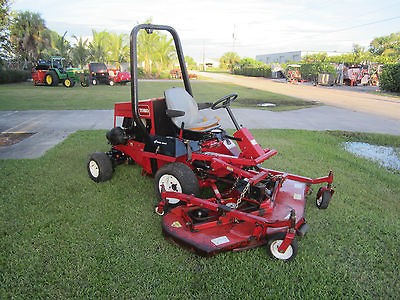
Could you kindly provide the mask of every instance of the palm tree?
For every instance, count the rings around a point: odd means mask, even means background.
[[[107,52],[108,56],[107,58],[107,62],[110,63],[112,62],[116,64],[117,67],[119,67],[121,62],[128,62],[129,60],[129,39],[128,35],[124,34],[121,34],[109,33],[107,45],[108,50]]]
[[[43,48],[43,36],[46,29],[45,22],[38,13],[34,13],[27,11],[19,12],[14,14],[13,22],[10,27],[10,39],[14,49],[17,54],[28,63],[31,63],[37,60],[41,51]]]
[[[89,44],[89,50],[90,56],[93,61],[104,62],[107,60],[107,56],[108,48],[107,50],[108,38],[108,32],[105,31],[99,32],[92,30],[93,36],[93,40]]]
[[[167,36],[163,35],[162,34],[159,38],[157,48],[158,49],[154,52],[155,56],[156,64],[157,76],[159,76],[161,72],[167,68],[170,68],[176,58],[176,54],[172,39],[167,39]]]
[[[159,36],[158,32],[154,32],[150,34],[143,30],[139,32],[137,39],[138,45],[138,61],[142,63],[143,69],[146,77],[150,77],[152,73],[153,62],[155,62],[154,52],[158,41],[159,40]]]
[[[66,30],[62,37],[56,32],[52,31],[51,34],[51,47],[54,51],[56,56],[57,55],[58,55],[67,59],[69,58],[69,53],[71,49],[71,45],[70,44],[65,38],[67,32]]]
[[[157,76],[160,75],[161,71],[169,67],[175,58],[175,53],[173,44],[172,39],[168,39],[166,35],[160,35],[157,31],[149,34],[144,31],[140,31],[138,35],[138,60],[142,63],[145,75],[145,76],[150,77],[154,70]]]
[[[231,73],[232,73],[235,66],[240,62],[240,58],[238,54],[234,52],[226,52],[220,59],[221,68],[222,67],[224,67],[229,69]]]
[[[76,44],[71,50],[71,56],[72,62],[74,66],[79,66],[81,69],[88,61],[89,55],[89,51],[88,47],[89,43],[88,44],[88,39],[83,40],[83,38],[79,36],[79,40],[75,35],[71,36],[76,40]]]

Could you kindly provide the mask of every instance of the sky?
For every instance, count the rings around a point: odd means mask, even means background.
[[[340,1],[324,0],[171,0],[69,0],[64,2],[45,0],[11,0],[11,10],[22,11],[27,10],[39,13],[45,21],[48,28],[62,35],[67,31],[67,38],[72,41],[72,35],[90,38],[93,30],[129,34],[134,26],[151,18],[153,24],[169,25],[176,29],[180,37],[185,56],[190,56],[200,63],[204,59],[218,59],[226,52],[234,51],[242,57],[250,57],[255,59],[256,55],[300,50],[307,51],[326,51],[351,52],[355,43],[368,49],[369,44],[374,38],[400,31],[400,0],[344,0]]]

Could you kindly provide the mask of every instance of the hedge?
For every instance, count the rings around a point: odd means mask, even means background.
[[[31,72],[27,71],[19,70],[0,70],[0,84],[10,83],[14,83],[26,81],[27,79],[31,78]]]
[[[398,64],[391,64],[385,65],[379,78],[380,86],[380,88],[386,91],[399,93],[400,91],[400,63],[396,63]]]
[[[260,67],[245,67],[235,68],[233,71],[234,74],[239,75],[249,76],[260,77],[271,78],[272,76],[271,67],[267,66],[264,66]]]
[[[328,63],[303,63],[305,64],[301,64],[300,70],[302,78],[302,79],[312,81],[316,81],[318,77],[318,74],[323,74],[325,73],[332,74],[336,75],[336,71],[334,66]]]

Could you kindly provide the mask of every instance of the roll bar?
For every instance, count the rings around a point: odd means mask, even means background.
[[[145,127],[141,121],[140,118],[138,106],[139,101],[138,96],[138,80],[137,63],[138,65],[137,40],[138,34],[140,30],[145,30],[148,34],[152,34],[154,30],[163,31],[168,31],[172,35],[174,42],[179,62],[183,80],[185,89],[189,94],[193,96],[188,74],[185,62],[181,44],[179,37],[175,29],[169,26],[162,25],[146,24],[139,24],[132,29],[130,36],[130,57],[131,79],[131,92],[132,112],[133,118],[136,124],[140,129],[143,132],[144,136],[149,137]]]

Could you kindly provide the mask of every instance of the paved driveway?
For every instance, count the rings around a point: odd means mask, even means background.
[[[354,111],[362,112],[382,116],[393,119],[400,120],[400,98],[396,97],[383,96],[372,93],[366,93],[362,87],[330,87],[314,86],[310,84],[290,84],[280,81],[262,78],[240,76],[234,75],[221,74],[200,72],[201,75],[208,77],[215,81],[231,83],[257,89],[263,90],[304,99],[318,101],[331,106],[343,108]]]
[[[0,159],[19,158],[36,158],[41,156],[49,149],[64,139],[70,134],[78,130],[93,130],[97,129],[108,130],[113,127],[113,110],[81,110],[77,111],[69,110],[67,111],[0,111],[0,132],[30,132],[35,134],[24,140],[14,145],[0,147]],[[340,130],[384,133],[400,135],[400,120],[391,119],[386,117],[329,106],[320,106],[313,108],[280,112],[273,112],[265,110],[239,109],[233,110],[239,124],[249,128],[274,128],[320,130]],[[233,128],[233,124],[225,111],[223,109],[209,112],[217,115],[221,118],[221,123],[224,128]]]

